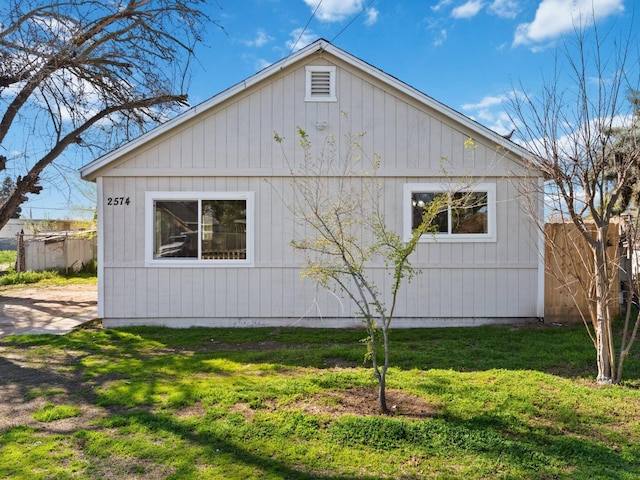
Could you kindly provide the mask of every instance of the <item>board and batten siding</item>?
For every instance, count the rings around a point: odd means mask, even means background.
[[[301,280],[301,263],[290,246],[297,227],[292,216],[279,196],[291,188],[287,177],[272,178],[268,183],[261,178],[143,177],[134,179],[123,177],[104,178],[102,188],[105,196],[131,196],[131,206],[104,208],[102,227],[117,232],[103,245],[103,285],[105,298],[114,300],[104,304],[103,316],[109,324],[147,322],[160,317],[168,325],[301,325],[332,326],[342,323],[335,318],[347,319],[353,324],[356,313],[350,303],[318,288],[308,280]],[[419,244],[412,264],[423,272],[402,289],[396,324],[400,326],[446,324],[448,319],[466,322],[512,321],[516,318],[532,318],[537,315],[530,294],[537,289],[537,253],[534,246],[527,243],[532,234],[526,224],[497,220],[497,242],[469,243],[438,242]],[[255,191],[255,264],[247,267],[152,267],[145,265],[145,236],[144,191]],[[520,207],[517,196],[507,201],[510,183],[500,179],[497,183],[497,219]],[[384,196],[392,210],[400,207],[403,179],[387,179],[386,184],[397,186],[384,191],[399,193]],[[372,274],[383,292],[389,292],[390,277],[382,265],[372,267]],[[395,220],[395,229],[401,230],[402,214],[386,216]],[[521,247],[509,247],[513,242]]]
[[[315,59],[312,64],[337,66],[337,102],[305,102],[305,64],[294,64],[252,86],[129,152],[103,172],[99,179],[99,227],[104,234],[100,246],[100,309],[106,325],[157,323],[175,326],[208,325],[225,326],[272,325],[340,326],[359,323],[353,305],[301,278],[301,262],[290,245],[298,227],[282,199],[291,189],[289,172],[301,162],[304,153],[297,143],[296,127],[306,130],[315,151],[332,135],[341,149],[348,135],[363,133],[359,140],[365,152],[382,156],[378,176],[384,183],[384,212],[398,233],[402,231],[404,183],[441,183],[444,174],[463,182],[496,184],[496,241],[475,243],[437,242],[420,244],[411,263],[423,272],[402,289],[396,326],[420,326],[485,323],[538,317],[539,268],[536,227],[526,214],[519,182],[528,182],[526,169],[486,139],[477,137],[439,112],[336,57]],[[145,224],[145,192],[240,192],[251,191],[255,196],[255,258],[252,266],[216,267],[168,267],[145,264]],[[371,273],[382,291],[388,292],[390,279],[382,265],[371,265]],[[108,197],[129,197],[129,206],[106,206]],[[280,144],[274,141],[274,131],[286,139]]]
[[[371,82],[351,74],[345,69],[338,69],[339,102],[304,102],[304,67],[289,74],[275,78],[264,86],[250,88],[243,98],[228,101],[194,118],[122,159],[111,174],[135,176],[185,174],[187,169],[192,169],[194,175],[267,176],[280,173],[285,174],[300,160],[303,152],[297,145],[296,127],[306,131],[313,145],[322,145],[329,134],[339,143],[349,134],[363,134],[360,142],[365,152],[378,154],[382,157],[381,177],[388,171],[396,174],[400,171],[406,175],[441,176],[443,171],[452,175],[470,177],[521,175],[527,173],[488,142],[475,138],[475,148],[465,148],[465,141],[474,134],[452,127],[448,119],[400,93],[394,95]],[[274,141],[274,131],[285,138],[284,149]],[[317,130],[316,122],[327,122],[324,130]]]

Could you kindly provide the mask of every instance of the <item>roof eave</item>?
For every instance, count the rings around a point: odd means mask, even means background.
[[[492,141],[497,145],[516,155],[527,165],[535,165],[531,160],[534,155],[524,148],[510,141],[488,128],[455,110],[449,107],[368,63],[336,47],[324,39],[320,39],[260,71],[226,90],[184,112],[163,124],[145,133],[133,140],[88,164],[80,168],[80,176],[86,180],[95,181],[100,170],[116,159],[134,150],[140,146],[160,136],[171,129],[208,110],[260,82],[288,65],[299,61],[319,51],[325,51],[345,62],[356,66],[376,78],[390,85],[394,88],[452,119],[471,131]]]
[[[392,86],[412,98],[430,107],[436,111],[456,121],[468,129],[481,135],[490,140],[494,141],[496,145],[513,153],[530,166],[535,164],[532,160],[535,156],[533,153],[481,124],[398,79],[391,75],[364,61],[328,43],[324,49],[330,53],[348,63],[354,64],[364,71]]]
[[[284,67],[316,52],[326,49],[330,44],[325,39],[320,39],[291,55],[267,67],[253,75],[205,101],[191,108],[162,124],[146,132],[134,139],[106,154],[79,169],[80,175],[83,180],[96,181],[98,171],[116,159],[134,150],[140,146],[160,136],[173,128],[210,109],[256,84]]]

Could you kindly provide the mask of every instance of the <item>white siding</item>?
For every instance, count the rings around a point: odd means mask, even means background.
[[[175,325],[205,325],[307,324],[306,319],[325,318],[324,326],[339,318],[354,319],[354,306],[300,278],[300,263],[289,244],[299,229],[283,201],[290,189],[288,163],[300,162],[303,152],[297,144],[295,127],[304,128],[314,145],[321,145],[328,133],[339,140],[349,133],[366,132],[361,144],[368,153],[381,153],[382,165],[379,175],[385,182],[384,210],[397,232],[402,232],[402,196],[404,184],[440,181],[443,169],[452,176],[497,184],[497,241],[482,243],[420,243],[412,263],[424,272],[403,290],[397,314],[399,326],[426,326],[440,323],[473,323],[535,317],[538,294],[537,232],[522,210],[516,175],[524,175],[523,167],[499,153],[494,145],[403,94],[387,88],[380,81],[336,60],[338,103],[304,102],[305,76],[304,65],[295,65],[183,124],[134,151],[102,174],[103,277],[101,281],[104,297],[103,313],[107,324],[159,322]],[[146,191],[255,191],[255,265],[250,267],[145,267],[145,223],[144,200]],[[382,291],[388,291],[389,278],[380,264],[371,266]],[[107,197],[129,197],[129,206],[106,206]],[[274,131],[286,139],[282,147],[273,140]],[[475,149],[465,148],[465,141],[474,136]],[[326,130],[316,130],[316,122],[326,122]]]

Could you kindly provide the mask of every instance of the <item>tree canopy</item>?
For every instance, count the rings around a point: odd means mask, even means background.
[[[109,2],[98,0],[6,0],[0,8],[0,169],[11,171],[15,177],[15,188],[0,206],[0,228],[30,194],[39,193],[44,170],[57,159],[55,175],[59,175],[65,163],[60,157],[65,151],[68,162],[88,148],[92,157],[102,154],[139,134],[186,104],[188,77],[196,43],[201,41],[207,17],[200,8],[207,3],[203,0],[124,0]]]

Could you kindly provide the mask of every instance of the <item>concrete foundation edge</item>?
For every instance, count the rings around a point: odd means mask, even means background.
[[[112,328],[131,326],[164,326],[174,328],[205,327],[220,328],[285,327],[316,328],[360,328],[364,325],[360,319],[303,317],[305,318],[103,318],[103,327]],[[471,318],[402,318],[394,319],[391,326],[395,329],[418,328],[467,327],[490,325],[505,325],[539,323],[541,319],[534,317],[475,317]]]

